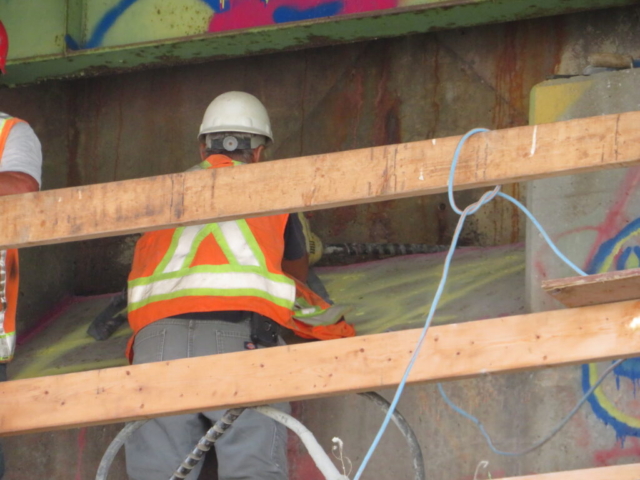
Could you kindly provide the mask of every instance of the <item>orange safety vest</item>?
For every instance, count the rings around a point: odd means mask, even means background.
[[[18,250],[14,249],[8,250],[0,250],[0,363],[4,363],[8,362],[12,359],[14,354],[16,341],[15,336],[15,320],[18,296],[19,278]],[[23,121],[19,119],[10,117],[8,118],[0,118],[0,163],[1,163],[4,150],[10,131],[14,125]]]
[[[289,214],[277,215],[161,230],[144,234],[137,243],[128,284],[128,320],[135,334],[146,326],[161,319],[186,313],[239,310],[259,313],[306,338],[326,339],[341,338],[355,335],[355,329],[343,320],[344,309],[333,307],[303,284],[287,276],[281,268],[284,250],[284,234]],[[201,169],[226,167],[243,164],[222,155],[212,155],[199,165]]]

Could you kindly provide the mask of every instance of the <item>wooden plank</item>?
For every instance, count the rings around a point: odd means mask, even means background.
[[[0,384],[0,434],[6,435],[101,424],[165,415],[328,396],[386,388],[397,385],[412,353],[419,334],[418,329],[353,338],[123,367],[48,377],[12,381]],[[409,379],[410,383],[463,378],[498,372],[508,372],[634,356],[640,354],[640,338],[634,320],[640,313],[640,302],[634,301],[433,327]]]
[[[561,472],[544,474],[523,476],[506,478],[495,480],[640,480],[640,464],[631,464],[629,465],[620,465]]]
[[[545,291],[568,307],[577,307],[630,300],[640,298],[640,268],[584,276],[571,277],[544,281],[541,286]]]
[[[445,192],[452,156],[460,137],[439,139],[269,162],[241,167],[186,173],[50,191],[0,198],[0,247],[31,246],[117,235],[162,228],[286,212],[319,209]],[[462,154],[456,178],[456,189],[464,189],[630,165],[640,163],[640,111],[621,114],[580,119],[557,123],[507,129],[476,135],[470,139]]]

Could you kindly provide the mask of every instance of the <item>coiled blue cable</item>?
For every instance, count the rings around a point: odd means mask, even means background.
[[[500,191],[501,186],[496,186],[494,190],[486,192],[478,201],[461,210],[457,207],[453,195],[454,177],[460,154],[465,143],[469,137],[478,133],[490,131],[482,128],[476,128],[465,134],[456,147],[449,175],[447,192],[450,205],[453,210],[461,216],[454,232],[452,242],[445,259],[442,275],[423,328],[416,346],[380,428],[355,475],[354,480],[360,479],[379,443],[390,421],[404,390],[408,377],[415,363],[423,345],[429,328],[430,327],[447,281],[451,262],[466,218],[475,213],[484,205],[499,196],[511,202],[524,212],[541,234],[552,250],[560,259],[581,276],[588,275],[578,267],[561,252],[532,213],[520,202],[514,198]],[[522,455],[531,451],[545,443],[559,431],[578,410],[614,368],[622,362],[622,359],[608,368],[596,383],[583,397],[569,414],[549,435],[532,447],[522,452],[502,452],[494,447],[490,437],[479,420],[453,403],[446,395],[439,383],[438,388],[445,402],[458,413],[476,424],[494,452],[503,455]]]

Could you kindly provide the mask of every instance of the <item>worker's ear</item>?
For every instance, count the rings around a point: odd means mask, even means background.
[[[203,161],[206,160],[207,156],[206,151],[206,146],[204,143],[200,143],[199,145],[199,149],[201,158]]]
[[[261,161],[263,159],[264,145],[261,145],[254,149],[253,150],[253,154],[252,163],[257,163]]]

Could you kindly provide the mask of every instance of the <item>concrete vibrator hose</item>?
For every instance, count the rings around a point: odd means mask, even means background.
[[[313,435],[303,424],[293,417],[272,407],[262,406],[253,409],[281,423],[298,435],[326,480],[350,480],[347,476],[340,473]],[[170,480],[180,480],[186,478],[191,471],[195,467],[205,454],[243,412],[246,408],[234,408],[226,411],[221,420],[217,421],[201,439],[188,456],[176,470]],[[414,474],[413,480],[426,480],[424,461],[420,445],[414,432],[402,414],[396,410],[391,417],[393,421],[407,441],[412,458],[412,463]],[[109,471],[115,456],[126,441],[134,432],[148,421],[144,420],[129,423],[121,430],[108,447],[101,461],[97,471],[96,480],[107,480]],[[385,414],[390,408],[389,402],[376,392],[366,392],[358,394],[380,407]]]

